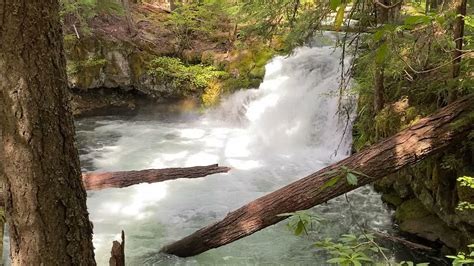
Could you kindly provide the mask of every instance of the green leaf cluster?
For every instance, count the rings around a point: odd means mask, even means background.
[[[294,212],[288,213],[283,213],[276,216],[283,217],[290,217],[290,219],[288,223],[287,224],[288,229],[294,233],[297,236],[301,235],[304,231],[306,235],[307,235],[310,230],[312,230],[314,225],[319,223],[323,221],[324,220],[320,217],[314,214],[312,214],[307,211],[298,211]]]
[[[332,257],[326,261],[329,263],[341,265],[343,266],[347,266],[351,265],[358,266],[369,263],[374,263],[373,259],[377,253],[385,251],[386,249],[379,247],[374,241],[374,236],[371,234],[353,235],[355,234],[344,234],[336,241],[334,241],[330,238],[315,243],[315,246],[324,250]]]
[[[467,246],[470,250],[471,251],[467,253],[463,252],[460,252],[456,255],[451,255],[445,257],[452,259],[453,260],[452,263],[453,266],[470,265],[474,264],[474,244],[471,244]]]
[[[213,66],[206,66],[201,64],[195,65],[187,65],[183,63],[181,59],[170,57],[157,57],[151,61],[148,67],[149,68],[148,73],[172,88],[172,89],[180,91],[185,95],[193,93],[193,92],[202,91],[212,82],[218,80],[216,79],[227,77],[227,72],[219,70]]]
[[[225,8],[227,6],[215,1],[205,1],[203,2],[198,1],[184,4],[178,4],[177,8],[172,12],[166,23],[167,26],[171,31],[173,35],[177,54],[179,55],[186,49],[191,48],[192,44],[192,40],[200,38],[209,38],[216,32],[220,31],[225,23],[221,22],[229,20]]]

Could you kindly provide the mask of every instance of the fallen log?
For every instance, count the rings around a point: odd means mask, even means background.
[[[83,183],[86,190],[99,190],[107,188],[121,188],[142,183],[153,183],[185,178],[191,179],[192,178],[198,178],[218,173],[225,173],[229,171],[230,167],[222,167],[217,164],[212,165],[177,168],[151,169],[132,171],[106,172],[87,172],[82,174]],[[3,189],[0,189],[0,207],[4,207],[4,197],[5,197]]]
[[[426,252],[430,252],[434,251],[433,248],[420,244],[409,241],[403,238],[391,235],[377,231],[373,230],[375,231],[369,231],[379,238],[387,240],[394,243],[399,243],[411,249],[420,250],[422,250]]]
[[[422,119],[412,126],[391,137],[371,146],[366,149],[339,162],[329,166],[273,192],[257,199],[230,213],[222,220],[203,228],[180,240],[162,248],[160,251],[182,257],[192,256],[227,244],[249,235],[285,219],[277,214],[307,209],[322,203],[395,172],[405,167],[412,165],[445,148],[455,141],[467,136],[474,128],[474,95],[450,104],[435,114]],[[358,175],[358,181],[356,185],[349,184],[346,180],[348,171]]]
[[[213,174],[229,172],[230,168],[226,167],[221,167],[216,164],[212,164],[214,165],[179,168],[150,169],[135,171],[105,172],[101,173],[93,172],[83,173],[82,176],[84,186],[86,190],[98,190],[108,188],[122,188],[141,183],[152,183],[184,178],[198,178]]]

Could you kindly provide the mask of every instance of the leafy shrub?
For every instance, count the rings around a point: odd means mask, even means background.
[[[218,80],[227,76],[227,73],[212,66],[206,66],[201,64],[197,65],[187,65],[182,62],[181,59],[169,57],[158,57],[150,62],[148,73],[161,81],[174,90],[182,91],[183,96],[197,92],[201,92]]]

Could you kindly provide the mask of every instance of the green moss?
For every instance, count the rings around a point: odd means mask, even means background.
[[[402,204],[403,200],[395,193],[389,193],[387,194],[383,194],[382,196],[382,200],[387,203],[396,207]]]
[[[400,222],[422,218],[427,216],[431,214],[430,213],[423,205],[418,199],[412,199],[402,203],[397,209],[395,214],[395,218]]]
[[[67,72],[69,77],[76,77],[76,82],[79,87],[87,88],[91,86],[93,82],[99,78],[101,74],[103,68],[107,65],[108,61],[103,58],[88,58],[90,59],[79,61],[67,61]]]
[[[146,66],[147,66],[149,61],[151,57],[152,56],[147,53],[132,53],[129,58],[130,66],[133,78],[136,80],[143,75],[146,74],[147,70]]]

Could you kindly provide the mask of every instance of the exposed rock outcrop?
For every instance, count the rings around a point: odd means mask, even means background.
[[[72,94],[72,103],[75,114],[84,114],[109,107],[132,108],[136,107],[135,99],[138,94],[142,98],[164,100],[191,97],[200,95],[184,95],[182,90],[177,90],[164,81],[149,73],[149,62],[158,56],[175,56],[176,52],[173,35],[166,25],[169,15],[169,1],[156,1],[152,3],[131,4],[129,17],[109,14],[102,14],[89,21],[90,33],[77,35],[72,25],[64,25],[65,31],[65,46],[67,61],[68,79]],[[182,55],[191,61],[200,62],[204,60],[212,63],[215,58],[222,60],[228,49],[225,39],[207,39],[197,35],[192,41],[192,49],[184,50]]]
[[[456,148],[446,151],[444,155],[434,156],[413,168],[405,170],[395,175],[389,176],[376,183],[375,188],[383,193],[382,199],[396,208],[395,219],[399,225],[400,230],[434,242],[441,243],[452,249],[463,249],[469,244],[474,242],[474,210],[465,209],[461,210],[457,207],[460,202],[465,201],[472,202],[474,195],[471,188],[460,186],[457,180],[460,172],[466,173],[473,172],[474,161],[468,147],[460,143]],[[451,165],[450,162],[457,162],[457,165]]]

